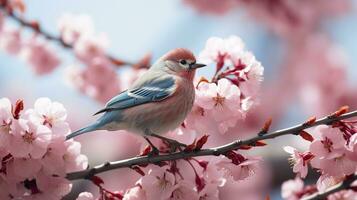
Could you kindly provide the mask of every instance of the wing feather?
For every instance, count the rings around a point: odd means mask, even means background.
[[[174,93],[176,88],[175,85],[175,81],[174,77],[170,76],[165,77],[157,78],[138,87],[124,91],[110,100],[106,105],[105,109],[102,109],[93,115],[105,112],[124,109],[136,106],[147,103],[154,102],[162,101],[170,96]]]

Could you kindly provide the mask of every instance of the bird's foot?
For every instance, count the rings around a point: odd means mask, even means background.
[[[182,147],[186,147],[186,145],[177,141],[172,139],[167,138],[165,139],[161,139],[168,145],[169,149],[169,153],[173,153],[177,151],[177,150],[181,152],[182,151]]]
[[[153,157],[159,155],[160,152],[159,149],[154,146],[151,146],[151,150],[148,154],[147,153],[148,157]]]
[[[147,155],[150,157],[159,155],[160,152],[158,148],[145,136],[144,137],[145,139],[149,144],[151,148],[151,150]]]
[[[156,134],[148,131],[148,135],[161,139],[164,143],[168,145],[169,149],[169,153],[172,153],[178,151],[176,150],[182,151],[182,148],[185,148],[187,145],[177,141],[173,139],[167,138],[163,136],[159,135]],[[146,139],[148,140],[147,137]]]

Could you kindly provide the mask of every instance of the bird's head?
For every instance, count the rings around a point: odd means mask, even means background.
[[[162,65],[164,69],[170,73],[176,74],[183,77],[191,79],[193,79],[196,69],[206,66],[207,65],[196,63],[196,59],[192,52],[186,49],[182,48],[178,48],[170,51],[160,58],[159,61],[164,65]]]

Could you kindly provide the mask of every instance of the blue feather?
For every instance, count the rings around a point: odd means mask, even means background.
[[[165,99],[173,94],[175,90],[175,79],[171,76],[165,76],[167,77],[155,79],[142,85],[139,87],[124,91],[110,100],[107,104],[105,108],[101,110],[94,114],[94,115],[105,112],[116,110],[120,110],[136,106],[147,103],[161,101]]]
[[[100,128],[99,123],[95,123],[93,124],[88,126],[80,129],[66,136],[66,140],[70,139],[79,135],[83,134],[87,132],[92,132],[90,131],[98,130]]]

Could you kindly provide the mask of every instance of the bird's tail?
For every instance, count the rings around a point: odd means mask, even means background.
[[[66,140],[68,140],[79,135],[89,132],[97,130],[100,128],[98,123],[94,123],[94,124],[88,126],[80,129],[66,136]]]

